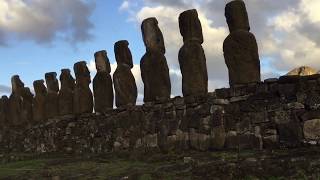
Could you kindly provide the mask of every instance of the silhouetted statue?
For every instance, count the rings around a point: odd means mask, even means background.
[[[111,73],[111,69],[109,60],[107,56],[107,52],[105,50],[97,52],[94,54],[97,72],[96,76],[94,78],[93,82],[93,86],[95,102],[95,112],[102,113],[109,109],[113,109],[113,94],[112,79],[110,73]]]
[[[198,14],[196,10],[192,9],[193,10],[187,10],[180,14],[179,18],[179,22],[180,32],[183,37],[184,44],[179,52],[179,62],[182,75],[182,91],[184,96],[197,95],[206,95],[208,91],[208,77],[206,64],[206,60],[205,56],[204,51],[201,45],[203,41],[202,29],[200,21],[198,18]]]
[[[146,47],[146,52],[142,58],[140,64],[141,74],[144,85],[144,102],[148,102],[162,100],[166,100],[170,98],[171,90],[171,86],[169,74],[169,70],[166,59],[164,55],[165,53],[165,49],[163,36],[158,26],[158,21],[154,18],[148,18],[143,21],[141,26],[143,39],[144,43]]]
[[[234,0],[226,5],[225,14],[227,21],[229,27],[230,33],[224,42],[223,46],[225,61],[229,71],[229,82],[231,86],[238,84],[244,84],[249,83],[260,82],[261,79],[260,74],[260,62],[258,52],[258,48],[255,37],[252,33],[249,32],[250,28],[249,23],[248,16],[244,2],[241,0]]]
[[[59,115],[59,101],[58,97],[59,85],[57,78],[56,79],[57,73],[55,72],[45,73],[45,78],[47,87],[47,91],[48,93],[46,99],[46,116],[47,118],[51,118],[55,117]]]
[[[22,96],[24,89],[24,84],[20,79],[18,75],[14,75],[11,79],[12,89],[12,93],[9,98],[9,123],[14,126],[22,126],[27,122],[23,122],[21,116],[22,118],[23,104],[23,100]]]
[[[6,96],[2,96],[0,100],[0,127],[1,125],[0,129],[2,129],[10,124],[8,124],[9,119],[8,114],[9,116],[9,98]]]
[[[33,118],[33,100],[34,96],[31,92],[29,88],[25,87],[22,93],[22,113],[21,117],[23,122],[27,122],[28,124],[32,124]]]
[[[72,76],[69,69],[62,69],[61,71],[60,80],[61,84],[61,88],[59,92],[59,106],[58,104],[59,110],[59,115],[68,115],[73,114],[73,101],[75,85],[75,80]]]
[[[33,82],[33,84],[35,92],[35,96],[33,100],[33,118],[35,123],[42,122],[46,120],[47,119],[46,114],[46,104],[47,94],[47,90],[44,84],[44,80],[37,80]]]
[[[114,48],[115,55],[117,63],[117,68],[113,75],[113,79],[115,92],[115,96],[116,106],[119,107],[129,105],[134,105],[136,104],[137,94],[137,88],[136,84],[135,79],[131,71],[133,67],[132,56],[130,49],[128,47],[129,43],[125,40],[123,40],[115,43]]]
[[[79,114],[88,113],[92,113],[93,109],[93,96],[89,86],[91,82],[90,75],[90,73],[86,65],[86,61],[81,61],[74,64],[74,70],[76,78],[76,84],[74,94],[74,113],[78,115]]]

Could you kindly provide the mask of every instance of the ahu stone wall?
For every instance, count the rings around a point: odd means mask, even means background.
[[[153,17],[145,19],[142,23],[141,30],[146,51],[140,61],[141,77],[144,84],[144,104],[137,106],[136,102],[138,93],[135,79],[132,73],[133,61],[128,41],[122,40],[115,43],[114,49],[117,68],[113,76],[110,75],[111,69],[107,52],[103,50],[94,54],[97,72],[93,79],[84,60],[74,64],[75,79],[69,69],[62,69],[59,77],[60,88],[56,72],[45,73],[45,80],[37,80],[33,83],[35,95],[24,84],[18,75],[12,76],[12,93],[10,97],[4,96],[0,99],[0,151],[39,152],[65,152],[78,153],[91,152],[96,153],[126,150],[158,150],[163,152],[195,149],[201,151],[227,149],[251,149],[288,148],[309,145],[318,145],[320,141],[320,75],[302,76],[284,76],[277,79],[268,79],[261,83],[259,54],[255,37],[251,32],[246,8],[243,0],[234,0],[226,5],[225,14],[230,33],[223,44],[225,62],[228,68],[230,88],[218,89],[213,92],[208,92],[208,75],[205,55],[202,45],[204,41],[201,24],[196,10],[187,10],[180,14],[179,19],[180,34],[183,38],[183,45],[177,55],[182,75],[182,92],[184,97],[171,98],[171,84],[169,76],[169,69],[165,55],[166,50],[163,35],[158,25],[157,19]],[[93,90],[89,88],[92,82]],[[114,110],[114,100],[117,108]]]
[[[250,84],[217,90],[206,95],[189,98],[176,97],[161,103],[147,103],[141,106],[135,106],[115,109],[103,114],[83,114],[79,116],[70,115],[50,119],[46,122],[32,127],[23,131],[8,128],[5,133],[1,134],[1,146],[3,151],[36,152],[99,153],[127,150],[156,151],[166,152],[173,151],[197,150],[202,151],[228,149],[257,149],[291,148],[303,146],[318,145],[320,141],[320,100],[319,96],[320,88],[320,74],[311,76],[284,76],[277,79],[268,79],[263,82]]]

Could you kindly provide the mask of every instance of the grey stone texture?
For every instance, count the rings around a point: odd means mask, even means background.
[[[56,79],[57,73],[55,72],[50,72],[45,74],[45,79],[47,87],[47,93],[48,91],[46,98],[46,117],[49,118],[53,118],[59,115],[59,99],[58,95],[59,89],[59,84],[57,78]]]
[[[115,43],[114,48],[115,55],[117,63],[117,68],[114,73],[113,75],[113,79],[115,92],[115,102],[117,107],[130,106],[135,105],[138,93],[136,84],[135,79],[131,71],[133,67],[132,57],[131,52],[128,46],[129,45],[128,41],[124,40]]]
[[[71,72],[69,69],[62,69],[61,72],[60,76],[61,88],[58,95],[59,103],[58,108],[59,106],[59,115],[63,116],[64,115],[69,115],[73,114],[73,103],[74,95],[75,83],[75,79],[72,77]]]
[[[25,87],[22,93],[22,113],[21,117],[23,122],[27,122],[27,124],[32,124],[33,118],[33,100],[34,96],[31,92],[29,88]]]
[[[164,55],[165,53],[165,49],[163,37],[162,33],[158,26],[158,21],[154,18],[148,18],[143,21],[141,26],[144,43],[146,47],[146,52],[142,58],[140,64],[141,74],[144,85],[144,102],[148,102],[168,100],[171,94],[171,86],[169,74],[169,70],[166,59]]]
[[[33,82],[33,86],[35,91],[35,96],[33,100],[33,121],[36,123],[45,122],[47,118],[46,113],[46,101],[48,92],[44,84],[44,80],[37,80]]]
[[[111,69],[109,60],[107,56],[107,52],[103,50],[95,53],[95,58],[97,73],[94,78],[93,81],[94,101],[94,106],[95,112],[101,113],[105,112],[109,109],[113,109],[113,87],[111,75],[110,76]]]
[[[24,89],[24,83],[21,81],[19,76],[18,75],[14,75],[11,79],[12,88],[12,92],[9,98],[9,123],[13,126],[23,126],[28,122],[23,121],[22,117],[23,105],[23,100],[22,96]]]
[[[198,14],[196,10],[192,9],[193,10],[187,10],[180,14],[179,19],[180,34],[183,36],[184,44],[180,50],[178,57],[181,71],[182,75],[182,90],[184,97],[191,96],[203,95],[207,94],[208,90],[208,76],[204,51],[201,45],[203,41],[202,29],[200,21],[198,18]]]
[[[76,78],[76,83],[74,93],[74,100],[73,98],[74,104],[73,103],[74,112],[77,116],[78,115],[86,113],[92,113],[93,109],[93,96],[89,86],[91,82],[90,73],[87,66],[85,61],[81,61],[74,64],[74,70]]]
[[[9,125],[9,98],[6,96],[2,96],[0,99],[0,127],[1,125],[0,130],[3,129]]]
[[[310,109],[306,106],[307,100],[302,100],[292,99],[292,94],[296,96],[302,93],[306,95],[319,93],[320,84],[313,85],[314,80],[320,80],[320,77],[310,76],[303,76],[294,80],[281,77],[276,81],[257,84],[250,84],[228,88],[218,89],[213,93],[209,93],[203,97],[176,97],[166,102],[160,103],[147,103],[141,106],[135,106],[125,109],[116,109],[104,114],[88,114],[80,116],[65,116],[44,122],[40,122],[34,126],[19,129],[20,133],[9,128],[4,142],[15,142],[6,150],[20,149],[24,151],[41,153],[46,152],[85,153],[99,153],[125,151],[156,152],[154,151],[168,152],[175,151],[179,152],[192,150],[203,151],[227,149],[242,150],[254,150],[284,148],[294,148],[302,146],[319,145],[320,140],[319,131],[320,105]],[[283,91],[283,84],[294,86],[303,85],[303,89],[296,88],[292,91]],[[44,84],[39,81],[40,87],[45,90]],[[220,103],[221,98],[230,103]]]
[[[231,87],[238,84],[255,83],[261,81],[260,68],[260,63],[258,51],[258,48],[255,37],[250,31],[249,22],[244,2],[241,0],[236,0],[231,2],[226,5],[225,14],[230,31],[230,33],[223,43],[223,47],[225,62],[228,68],[229,76],[229,83]]]

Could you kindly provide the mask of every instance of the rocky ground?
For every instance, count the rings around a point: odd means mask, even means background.
[[[312,148],[303,148],[292,150],[262,151],[258,152],[250,151],[242,151],[239,153],[235,151],[207,152],[186,152],[162,154],[160,153],[114,153],[98,155],[74,155],[52,154],[41,155],[21,154],[1,154],[0,179],[52,179],[56,180],[65,179],[108,179],[112,180],[125,179],[139,179],[143,180],[154,179],[253,179],[320,179],[320,147],[314,147]]]

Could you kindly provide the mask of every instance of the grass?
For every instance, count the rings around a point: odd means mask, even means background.
[[[260,173],[259,169],[263,162],[259,160],[262,156],[268,160],[278,162],[283,159],[284,163],[291,163],[290,159],[293,153],[289,151],[286,152],[282,150],[280,153],[274,152],[265,152],[243,151],[239,153],[234,151],[202,152],[195,152],[179,153],[171,152],[167,154],[154,153],[152,154],[116,153],[96,155],[91,155],[75,156],[60,154],[34,155],[32,154],[12,154],[0,157],[0,174],[0,179],[52,179],[52,177],[58,177],[61,179],[110,179],[114,180],[121,179],[135,179],[140,180],[163,179],[173,180],[180,179],[207,179],[211,177],[219,177],[252,180],[261,178],[273,180],[288,179],[288,177],[277,177],[272,171]],[[313,153],[320,151],[319,149],[313,150],[303,150],[297,154],[306,154],[306,159],[307,163],[312,161],[315,167],[304,169],[303,163],[290,164],[298,170],[289,176],[301,179],[307,179],[311,177],[318,177],[319,171],[320,153]],[[241,166],[243,159],[254,158],[258,160],[257,165],[249,168],[254,168],[245,173],[248,168]],[[193,160],[189,163],[184,163],[184,157],[189,157]],[[276,168],[282,168],[282,164],[278,164]],[[236,164],[236,168],[232,169],[233,165],[229,164]],[[273,162],[268,164],[274,165]],[[312,154],[316,154],[311,156],[307,156]]]

